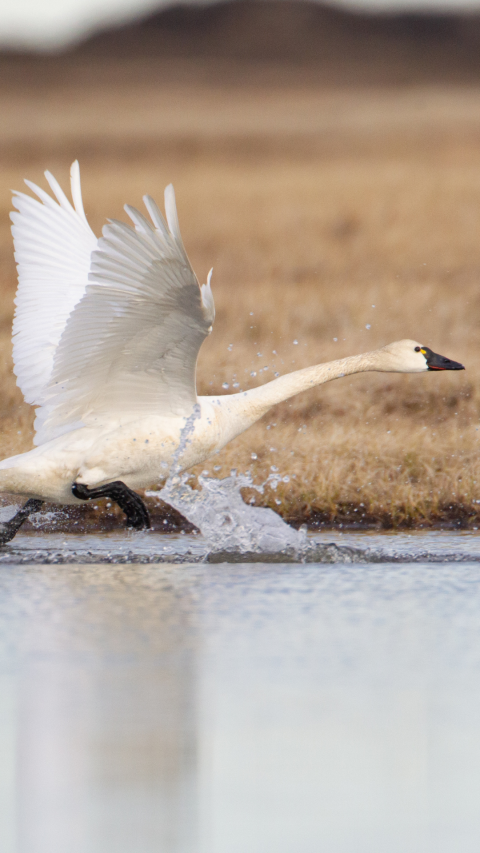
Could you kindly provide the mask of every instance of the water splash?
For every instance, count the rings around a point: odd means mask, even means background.
[[[179,445],[174,455],[169,475],[162,489],[146,491],[147,497],[160,499],[173,507],[201,531],[205,548],[205,558],[211,561],[266,561],[326,559],[329,563],[362,559],[363,551],[308,540],[306,528],[294,529],[270,508],[253,506],[244,501],[241,490],[246,488],[253,489],[262,494],[267,486],[275,491],[280,483],[289,481],[289,476],[283,476],[273,464],[265,481],[259,485],[255,484],[249,472],[240,475],[233,468],[229,477],[222,479],[210,478],[203,474],[198,477],[199,489],[193,489],[188,482],[191,476],[188,472],[181,474],[181,459],[195,428],[195,421],[200,417],[201,409],[197,403],[182,429]]]
[[[179,444],[173,455],[172,463],[168,478],[163,489],[165,490],[172,488],[177,484],[181,470],[181,459],[186,448],[190,442],[195,428],[195,421],[201,417],[201,409],[200,404],[196,403],[193,408],[192,413],[186,420],[185,424],[181,431]]]
[[[264,484],[255,485],[249,473],[239,475],[234,469],[228,477],[221,480],[202,475],[197,478],[201,489],[192,489],[188,482],[191,476],[187,473],[180,475],[181,459],[195,429],[195,422],[201,415],[200,405],[196,404],[181,433],[179,445],[175,452],[169,475],[162,489],[146,492],[146,496],[160,499],[171,505],[200,530],[209,552],[219,553],[237,553],[243,557],[247,554],[263,554],[294,555],[300,559],[307,546],[306,529],[298,531],[288,525],[271,509],[245,504],[240,489],[250,488],[262,493],[267,485],[275,490],[283,478],[274,465]]]
[[[59,510],[47,511],[42,510],[29,516],[29,523],[36,529],[42,529],[45,524],[53,524],[64,519],[65,515],[64,511],[61,509],[57,509]]]
[[[262,486],[255,485],[250,475],[232,471],[229,477],[219,480],[202,475],[197,478],[201,489],[192,489],[188,482],[189,474],[169,480],[163,490],[146,492],[148,497],[156,497],[170,504],[199,529],[206,543],[209,553],[224,554],[237,554],[243,558],[248,554],[262,555],[275,554],[279,557],[289,555],[301,560],[308,546],[307,537],[305,529],[296,530],[284,522],[279,515],[269,508],[253,506],[244,502],[241,490],[248,487],[262,493],[266,485],[276,486],[281,479],[279,475],[271,474]]]

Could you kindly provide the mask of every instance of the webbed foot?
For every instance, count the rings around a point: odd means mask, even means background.
[[[97,499],[103,497],[109,498],[116,503],[125,514],[127,518],[127,527],[133,528],[138,530],[145,529],[150,529],[151,525],[148,511],[140,496],[130,489],[121,481],[114,481],[103,486],[90,488],[83,484],[74,483],[72,487],[72,492],[74,496],[82,500],[86,500]]]

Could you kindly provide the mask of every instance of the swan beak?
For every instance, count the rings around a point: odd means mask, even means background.
[[[465,369],[463,365],[448,358],[435,353],[427,347],[422,347],[421,351],[425,356],[428,368],[428,370],[463,370]]]

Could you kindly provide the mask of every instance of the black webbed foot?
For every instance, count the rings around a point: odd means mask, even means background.
[[[122,481],[114,481],[103,486],[90,488],[83,484],[74,483],[72,487],[72,492],[74,496],[82,500],[88,500],[106,497],[117,503],[127,517],[127,526],[138,530],[151,528],[149,515],[148,511],[139,495],[130,489]]]
[[[28,500],[24,506],[8,521],[0,524],[0,546],[3,546],[13,539],[21,526],[30,515],[40,510],[40,509],[43,504],[42,500],[32,498]]]

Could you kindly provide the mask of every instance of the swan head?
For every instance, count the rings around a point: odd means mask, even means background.
[[[393,372],[418,373],[428,371],[453,370],[461,370],[465,369],[463,365],[448,358],[433,352],[430,348],[412,340],[407,339],[388,344],[379,351],[381,355],[381,370]]]

